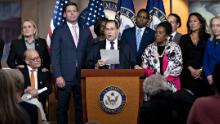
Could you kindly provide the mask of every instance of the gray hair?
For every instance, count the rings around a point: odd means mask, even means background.
[[[143,83],[143,89],[144,93],[148,96],[151,96],[155,95],[161,91],[165,91],[169,90],[172,91],[172,89],[168,83],[163,76],[157,74],[146,78]]]

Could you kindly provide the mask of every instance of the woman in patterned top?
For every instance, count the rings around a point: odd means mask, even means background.
[[[155,33],[155,42],[149,45],[145,50],[145,51],[142,56],[142,66],[145,70],[146,75],[149,76],[155,74],[160,74],[164,76],[169,83],[173,86],[174,90],[179,90],[180,88],[180,82],[179,75],[181,74],[182,68],[182,56],[180,47],[174,42],[168,40],[170,35],[172,31],[172,28],[169,22],[161,22],[157,27]]]

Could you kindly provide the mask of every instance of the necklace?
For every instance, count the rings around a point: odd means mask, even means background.
[[[160,58],[164,56],[165,51],[166,47],[164,46],[158,46],[158,57]],[[160,53],[161,53],[161,54],[160,55]]]

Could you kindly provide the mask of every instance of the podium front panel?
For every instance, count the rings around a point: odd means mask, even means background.
[[[95,120],[101,122],[101,124],[137,124],[139,106],[140,90],[140,84],[139,77],[86,77],[86,106],[88,122],[89,121]],[[126,101],[124,106],[121,111],[122,112],[112,114],[112,113],[105,112],[101,106],[100,101],[100,96],[103,92],[103,90],[111,86],[118,87],[124,94],[126,98]]]

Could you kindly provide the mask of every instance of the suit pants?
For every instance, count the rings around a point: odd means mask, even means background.
[[[74,124],[83,124],[83,119],[82,104],[81,91],[81,87],[78,79],[74,81],[70,82],[65,82],[66,84],[64,88],[58,88],[58,110],[57,119],[58,124],[67,124],[68,122],[68,113],[69,103],[71,95],[71,93],[73,93],[75,105],[75,117],[76,123]]]

